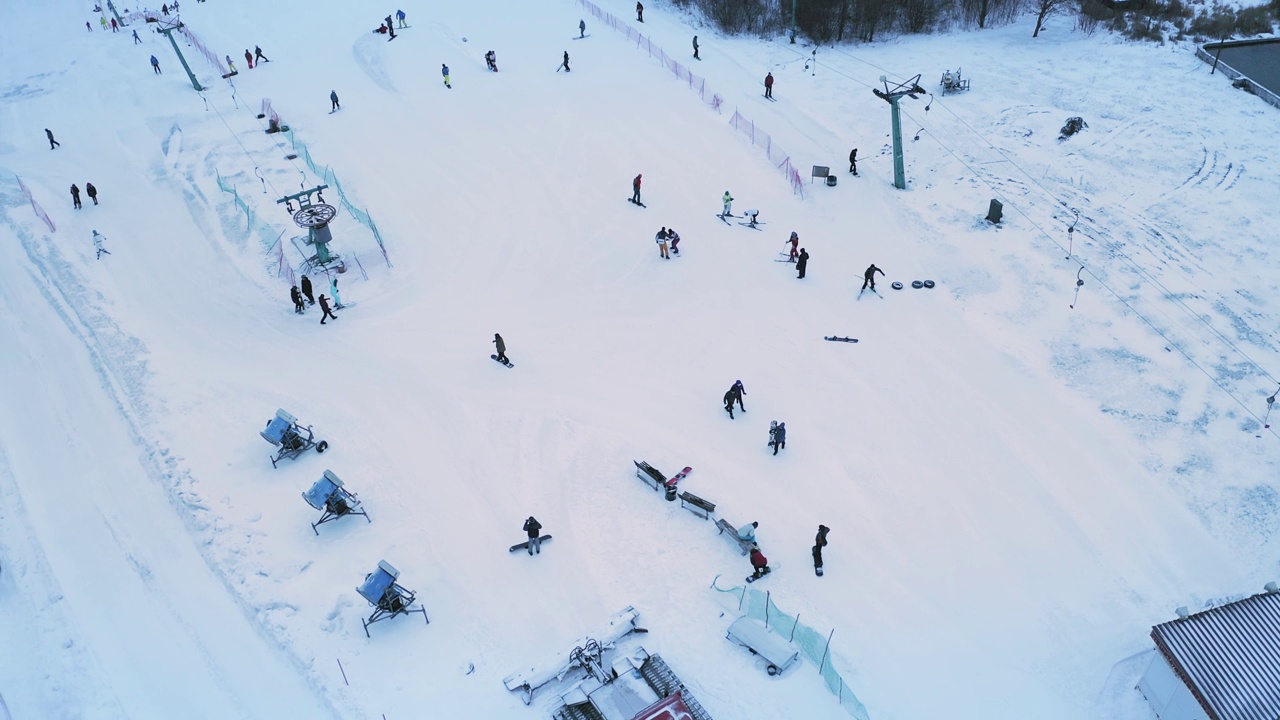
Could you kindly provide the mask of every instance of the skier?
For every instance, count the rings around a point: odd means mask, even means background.
[[[70,192],[73,199],[73,209],[81,209],[80,189],[73,183],[70,187]]]
[[[783,245],[790,244],[789,262],[796,262],[798,255],[798,244],[799,238],[797,232],[793,231],[790,236],[789,240],[784,243]]]
[[[695,59],[700,60],[698,39],[695,34],[692,41],[694,55],[693,55]]]
[[[820,524],[818,530],[812,552],[814,563],[815,573],[819,576],[823,576],[823,566],[822,549],[828,544],[827,537],[830,529],[826,526]]]
[[[229,74],[239,74],[234,64],[229,55],[225,55],[225,60],[228,66],[229,70]]]
[[[804,279],[809,255],[805,248],[801,248],[796,264],[797,266],[798,274],[797,279]]]
[[[496,72],[498,71],[496,64],[496,55],[493,50],[489,50],[485,55],[486,64],[491,71]]]
[[[166,16],[170,15],[169,14],[169,9],[167,4],[162,4],[162,13]]]
[[[670,259],[668,252],[668,246],[669,236],[665,226],[654,236],[660,251],[660,256],[665,259]]]
[[[644,8],[641,2],[638,0],[636,4],[637,17],[637,21],[643,23],[643,12]]]
[[[301,292],[307,299],[310,305],[315,305],[315,300],[313,296],[313,287],[311,281],[307,275],[303,275],[301,279]]]
[[[255,61],[260,64],[269,61],[262,52],[259,46],[255,45]]]
[[[403,10],[398,9],[396,15],[398,22],[398,27],[402,29],[407,27],[405,20],[406,19],[406,15]]]
[[[756,539],[756,530],[759,524],[757,520],[739,527],[736,533],[740,539],[755,543]]]
[[[305,308],[302,296],[297,285],[291,287],[290,296],[295,306],[295,313],[302,314],[305,312]]]
[[[86,27],[89,32],[92,32],[92,28],[90,22],[86,21]]]
[[[678,255],[679,253],[678,248],[678,244],[680,240],[680,237],[674,229],[668,229],[668,234],[670,242],[670,248],[672,253]]]
[[[862,290],[868,289],[868,285],[872,291],[875,292],[875,283],[874,274],[878,272],[883,276],[884,274],[882,270],[876,267],[874,263],[868,267],[864,273],[864,283],[862,287]]]
[[[446,64],[442,64],[442,74],[444,83],[446,87],[451,89],[450,78],[450,72],[448,67]]]
[[[245,49],[244,53],[249,69],[254,69],[254,59],[252,53],[247,49]]]
[[[110,21],[110,25],[113,33],[118,31],[118,24],[116,19],[112,18]]]
[[[785,449],[786,434],[785,423],[778,423],[773,432],[773,453],[776,457],[780,449]]]
[[[570,70],[569,61],[569,56],[566,49],[563,54],[563,59],[561,67],[567,72],[571,71]]]
[[[330,277],[329,282],[330,295],[334,301],[334,309],[342,309],[344,306],[341,300],[338,287],[338,281],[336,277]]]
[[[580,39],[585,37],[585,29],[586,27],[585,20],[580,19],[579,27],[580,33]]]
[[[509,361],[505,354],[506,347],[503,339],[500,334],[495,333],[493,344],[495,345],[498,361],[507,364]]]
[[[394,26],[392,20],[392,16],[388,15],[385,19],[385,24],[387,28],[390,35],[389,40],[390,41],[396,37],[394,31]]]
[[[61,144],[57,141],[56,141],[52,132],[50,129],[46,128],[45,131],[50,144],[50,150],[54,149]]]
[[[332,107],[331,108],[331,112],[338,110],[340,107],[339,99],[336,93],[336,90],[331,90],[330,98]]]
[[[100,235],[97,230],[93,230],[93,240],[96,252],[96,259],[100,259],[102,254],[112,254],[103,247],[104,236]]]
[[[765,92],[764,96],[767,98],[772,99],[772,88],[774,80],[771,72],[768,72],[764,81],[765,88]]]
[[[762,553],[758,547],[753,547],[750,555],[750,559],[753,569],[752,579],[757,579],[770,572],[767,559]]]
[[[92,183],[86,183],[86,192],[87,194],[93,202],[95,206],[98,205],[97,196],[97,191]]]
[[[633,194],[631,201],[637,205],[641,204],[641,188],[642,174],[638,174],[633,180]]]
[[[728,190],[726,190],[723,197],[723,211],[721,215],[722,219],[727,216],[732,217],[731,208],[731,204],[734,199],[730,194]]]
[[[153,70],[155,74],[162,74],[159,64],[158,59],[153,55],[151,55],[150,60]]]
[[[723,397],[725,408],[732,420],[734,417],[733,408],[736,398],[732,388],[727,391]]]
[[[136,29],[132,31],[132,36],[135,44],[141,44],[141,40],[137,33]]]
[[[326,296],[322,294],[319,297],[319,303],[323,311],[321,323],[319,324],[325,324],[327,318],[336,320],[337,318],[330,307]]]
[[[857,158],[857,148],[853,148],[849,156],[850,168],[849,172],[856,176],[857,174],[856,166]]]
[[[536,553],[540,555],[540,533],[542,526],[534,516],[529,516],[523,526],[528,538],[528,554],[532,555]]]
[[[745,389],[741,380],[736,380],[734,384],[730,388],[729,392],[733,394],[736,401],[743,413],[745,413],[745,407],[742,399],[745,394]]]
[[[108,26],[105,16],[101,17],[100,18],[100,24],[102,28],[105,32]]]

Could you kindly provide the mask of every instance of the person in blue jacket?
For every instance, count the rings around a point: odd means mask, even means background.
[[[150,56],[150,61],[153,68],[155,74],[162,74],[160,69],[159,62],[155,55]]]
[[[445,86],[451,89],[450,78],[450,70],[446,64],[442,64],[442,70],[441,70]]]
[[[405,24],[406,15],[403,10],[397,10],[396,17],[398,21],[398,26],[403,29],[407,27],[406,22]]]

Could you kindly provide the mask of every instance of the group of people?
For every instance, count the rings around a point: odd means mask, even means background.
[[[70,193],[72,197],[74,209],[81,209],[82,205],[80,197],[81,190],[74,182],[70,187]],[[97,197],[98,193],[96,187],[91,183],[86,183],[85,191],[95,205],[99,205]]]
[[[744,414],[745,408],[743,401],[743,397],[745,394],[745,389],[741,380],[737,380],[725,394],[723,398],[725,408],[732,420],[734,417],[733,410],[735,403]]]
[[[754,521],[739,528],[737,532],[739,539],[751,543],[750,560],[753,570],[752,578],[756,579],[770,572],[768,561],[762,552],[756,538],[756,530],[759,525],[758,521]],[[820,523],[815,538],[815,542],[811,552],[816,576],[823,576],[823,550],[828,544],[827,536],[830,532],[830,528]]]
[[[665,259],[670,259],[670,252],[679,255],[678,244],[681,238],[674,228],[668,228],[664,226],[660,230],[655,236],[660,252],[660,256]]]
[[[373,32],[381,34],[389,34],[388,42],[396,37],[395,31],[397,26],[393,21],[392,15],[388,15],[380,26]],[[398,27],[403,29],[408,27],[405,21],[406,15],[403,10],[396,10],[395,17],[398,22]]]
[[[302,275],[300,285],[291,286],[290,296],[295,308],[295,313],[304,314],[307,305],[313,306],[317,304],[317,300],[313,293],[313,283],[307,275]],[[329,299],[324,294],[318,295],[318,301],[322,311],[322,318],[320,324],[326,324],[327,319],[338,319],[333,311],[342,308],[338,287],[337,277],[329,276],[329,291],[332,296],[334,304],[330,306]]]

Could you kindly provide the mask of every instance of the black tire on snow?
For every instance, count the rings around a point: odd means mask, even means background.
[[[328,449],[329,445],[327,441],[321,441],[316,444],[316,449],[318,453],[324,453]]]

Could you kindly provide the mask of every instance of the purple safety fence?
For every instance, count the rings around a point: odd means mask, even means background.
[[[56,228],[53,222],[34,198],[30,190],[23,182],[20,177],[15,175],[20,189],[32,207],[35,213],[46,225],[50,232],[56,232]]]
[[[723,104],[723,98],[709,89],[705,79],[694,74],[684,65],[665,53],[663,49],[631,26],[589,0],[578,0],[579,4],[596,19],[612,29],[623,34],[640,49],[645,50],[650,57],[659,59],[670,71],[689,86],[704,102],[719,112]],[[769,135],[758,128],[753,121],[747,120],[736,111],[730,121],[734,128],[751,138],[754,144],[764,149],[769,159],[787,178],[796,194],[804,195],[804,184],[799,173],[789,155],[774,143]]]

